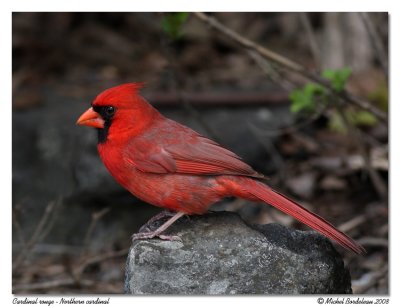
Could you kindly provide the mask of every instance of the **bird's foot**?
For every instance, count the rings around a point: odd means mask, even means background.
[[[136,240],[142,240],[146,239],[159,238],[163,240],[172,241],[182,241],[182,240],[179,236],[173,235],[166,235],[156,232],[158,231],[154,231],[152,232],[140,232],[132,235],[132,242]]]
[[[175,215],[177,213],[168,210],[164,210],[162,211],[148,220],[145,224],[140,227],[139,232],[140,233],[146,232],[150,232],[151,230],[150,228],[153,223],[166,217],[171,217]]]
[[[182,241],[182,239],[178,236],[164,235],[163,232],[177,220],[184,215],[186,215],[182,212],[177,212],[167,221],[157,229],[154,231],[150,231],[147,227],[147,231],[143,231],[132,235],[132,241],[146,239],[150,239],[156,237],[157,237],[163,240],[176,241]],[[159,218],[158,214],[157,216],[153,217],[154,219]]]

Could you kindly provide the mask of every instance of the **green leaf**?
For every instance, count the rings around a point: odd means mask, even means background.
[[[376,117],[372,113],[363,110],[357,111],[351,109],[347,109],[344,113],[349,124],[353,126],[371,126],[375,125],[378,121]],[[347,133],[347,127],[342,116],[336,110],[330,114],[329,119],[329,128],[334,131],[341,133]]]
[[[375,102],[378,107],[386,112],[388,112],[388,88],[386,82],[381,82],[375,89],[371,91],[368,95],[369,100]]]
[[[339,92],[344,90],[346,84],[352,72],[352,71],[349,67],[345,67],[345,68],[337,70],[332,70],[328,69],[324,71],[323,72],[322,74],[324,78],[328,79],[331,83],[332,87],[337,91]]]
[[[308,83],[301,89],[294,90],[289,96],[292,103],[290,108],[291,112],[296,113],[303,111],[310,112],[314,111],[316,107],[316,103],[315,98],[323,94],[325,90],[321,86],[313,83]]]
[[[347,132],[347,128],[345,123],[341,115],[336,111],[336,110],[332,112],[329,117],[329,121],[328,125],[330,129],[330,130],[335,131],[342,134],[346,134]]]
[[[189,15],[189,13],[183,12],[177,12],[175,13],[166,13],[163,18],[161,22],[162,27],[164,31],[165,32],[169,35],[171,39],[176,40],[182,37],[182,25],[184,24],[187,19]]]
[[[370,112],[363,110],[359,110],[361,111],[350,111],[346,112],[346,115],[351,123],[358,126],[360,125],[363,126],[371,126],[375,125],[378,121],[376,117]]]

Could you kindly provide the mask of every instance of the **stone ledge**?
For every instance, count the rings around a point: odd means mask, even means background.
[[[163,241],[158,239],[134,241],[127,259],[126,269],[125,292],[131,294],[179,295],[246,294],[340,294],[351,293],[351,282],[350,275],[341,258],[328,239],[313,231],[305,232],[286,228],[282,225],[272,224],[251,226],[247,224],[235,213],[219,212],[198,216],[184,217],[168,229],[168,233],[180,236],[183,242],[173,241]]]

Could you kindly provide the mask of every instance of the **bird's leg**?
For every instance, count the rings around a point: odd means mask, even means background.
[[[146,239],[150,239],[156,237],[157,237],[164,240],[176,240],[181,241],[181,238],[178,236],[162,235],[162,231],[163,232],[177,220],[184,215],[186,214],[182,212],[177,212],[177,213],[157,229],[155,231],[145,232],[141,232],[132,235],[132,241]]]
[[[139,233],[144,232],[149,232],[150,230],[150,225],[156,221],[163,219],[165,217],[171,217],[175,215],[175,213],[171,211],[167,210],[164,210],[162,211],[148,220],[144,225],[140,227],[139,232]]]

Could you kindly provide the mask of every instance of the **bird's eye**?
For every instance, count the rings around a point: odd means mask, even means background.
[[[105,114],[109,117],[113,116],[115,112],[115,108],[112,106],[107,106],[105,109]]]

